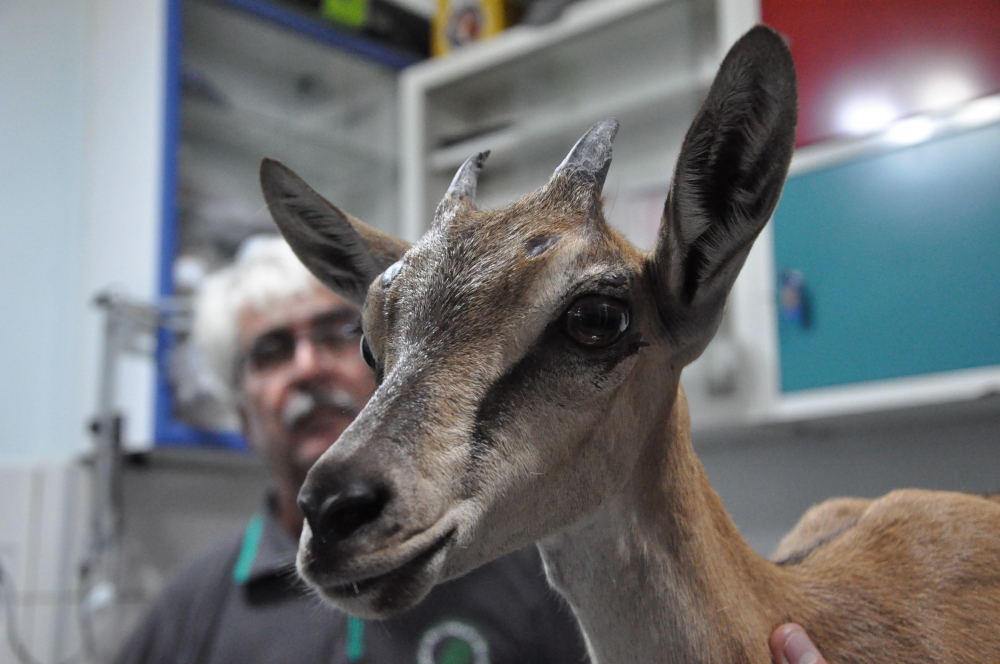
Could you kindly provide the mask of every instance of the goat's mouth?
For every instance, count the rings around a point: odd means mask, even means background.
[[[441,537],[410,560],[396,568],[384,573],[358,581],[329,586],[323,589],[323,593],[339,597],[356,598],[384,585],[396,585],[405,584],[407,579],[418,574],[427,566],[438,553],[444,550],[454,536],[455,532],[453,529]]]
[[[316,555],[316,551],[304,556],[300,550],[299,569],[303,577],[316,588],[323,598],[350,613],[364,617],[385,618],[406,610],[421,600],[439,580],[444,560],[455,539],[457,528],[451,527],[443,533],[436,536],[426,531],[421,539],[430,541],[413,551],[410,546],[401,556],[398,552],[380,552],[352,562],[350,574],[330,574],[317,570],[322,564],[318,560],[310,562]]]

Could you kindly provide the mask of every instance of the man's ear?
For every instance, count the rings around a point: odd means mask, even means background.
[[[656,289],[661,318],[682,343],[695,345],[697,355],[715,332],[729,292],[753,242],[770,217],[778,201],[793,153],[797,112],[797,83],[791,55],[783,39],[771,29],[759,25],[741,38],[727,54],[705,100],[684,140],[653,253],[649,256],[647,266]]]
[[[259,170],[263,194],[273,218],[285,238],[297,256],[319,281],[338,294],[359,306],[363,305],[369,284],[390,265],[398,261],[409,247],[409,243],[375,229],[345,213],[322,197],[291,170],[276,160],[264,159]]]

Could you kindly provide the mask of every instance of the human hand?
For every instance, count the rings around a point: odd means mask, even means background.
[[[774,664],[826,664],[826,661],[811,641],[803,628],[795,623],[789,623],[780,626],[773,631],[769,641],[772,657]]]

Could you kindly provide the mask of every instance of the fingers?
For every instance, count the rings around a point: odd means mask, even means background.
[[[773,662],[777,664],[826,664],[825,660],[811,641],[803,628],[796,624],[789,623],[780,626],[774,630],[769,641]]]

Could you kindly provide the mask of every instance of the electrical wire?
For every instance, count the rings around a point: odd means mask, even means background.
[[[72,600],[81,642],[80,651],[58,662],[57,664],[84,664],[103,661],[99,651],[93,621],[94,607],[88,606],[88,591],[93,589],[92,571],[99,559],[106,557],[108,552],[91,551],[79,570],[79,589]],[[0,594],[2,598],[0,609],[5,615],[5,631],[8,644],[19,664],[42,664],[41,660],[34,656],[24,642],[17,619],[17,591],[12,577],[7,572],[0,560]]]
[[[81,602],[77,608],[77,617],[83,649],[89,661],[98,661],[97,652],[98,652],[97,641],[93,621],[92,612]],[[80,571],[81,594],[85,597],[90,586],[90,564],[86,562],[81,564]]]
[[[33,657],[21,639],[18,627],[15,600],[15,591],[12,578],[7,574],[1,562],[0,565],[0,592],[3,596],[3,606],[6,616],[6,633],[8,644],[18,661],[24,664],[40,664],[39,660]]]
[[[40,660],[33,655],[27,647],[22,639],[17,621],[16,590],[13,579],[0,562],[0,594],[3,598],[2,607],[6,617],[5,626],[8,645],[20,664],[42,664]],[[83,661],[81,652],[63,660],[59,664],[76,664]]]

